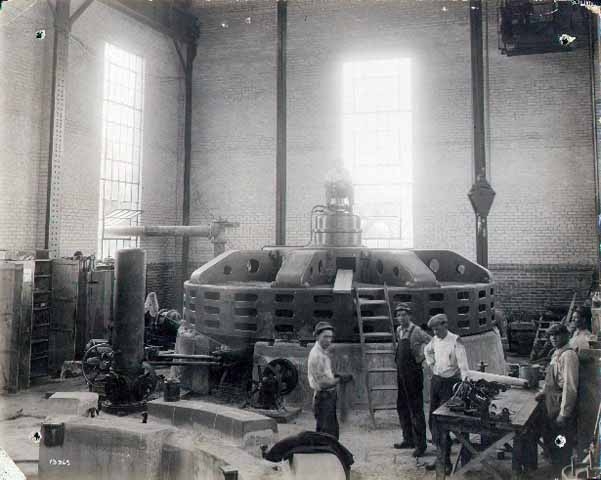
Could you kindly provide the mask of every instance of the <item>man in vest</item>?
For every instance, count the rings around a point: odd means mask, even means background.
[[[397,368],[398,391],[397,396],[397,411],[403,436],[403,443],[395,443],[393,447],[399,449],[408,448],[414,448],[413,456],[418,457],[423,455],[426,449],[426,427],[423,400],[423,376],[422,363],[424,359],[424,346],[430,342],[431,337],[412,322],[412,309],[409,303],[398,303],[395,308],[395,318],[398,325],[397,332],[397,347],[395,357]]]
[[[559,466],[564,466],[570,463],[572,452],[576,438],[576,406],[579,376],[579,362],[577,353],[568,346],[569,332],[566,326],[562,324],[552,325],[548,332],[549,337],[554,348],[550,363],[547,370],[543,392],[537,394],[536,399],[545,403],[544,412],[541,419],[542,436],[552,464]]]
[[[453,396],[453,387],[465,377],[469,369],[465,348],[459,336],[448,331],[448,319],[446,315],[441,313],[434,316],[429,320],[428,325],[435,335],[424,349],[425,358],[433,373],[430,389],[430,399],[429,424],[434,443],[439,449],[439,459],[444,459],[447,474],[451,472],[450,451],[450,437],[447,432],[446,441],[446,448],[441,452],[441,438],[432,413]]]

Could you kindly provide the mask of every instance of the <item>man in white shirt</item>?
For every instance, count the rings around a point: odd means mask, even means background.
[[[327,433],[339,439],[339,427],[336,410],[337,394],[336,388],[338,384],[347,382],[352,379],[352,375],[333,375],[331,361],[328,351],[333,339],[334,329],[332,325],[326,322],[320,322],[315,326],[314,333],[317,341],[312,348],[308,358],[308,379],[310,387],[314,390],[314,396],[313,407],[316,420],[316,432]]]
[[[432,433],[433,441],[440,448],[441,440],[435,424],[433,412],[452,397],[455,384],[465,378],[469,369],[465,348],[459,336],[448,331],[448,317],[444,314],[437,314],[429,320],[428,325],[435,335],[424,349],[425,358],[433,373],[430,390],[429,428]],[[450,447],[445,452],[440,452],[445,460],[445,468],[450,474]],[[446,445],[450,446],[450,438],[447,432],[447,440]]]

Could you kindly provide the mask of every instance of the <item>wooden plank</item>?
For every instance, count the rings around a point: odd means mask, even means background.
[[[353,270],[342,269],[338,269],[336,275],[335,282],[333,288],[333,293],[346,293],[350,294],[352,289],[353,275]]]
[[[32,319],[33,312],[32,307],[32,294],[35,266],[34,260],[15,261],[15,263],[23,266],[23,275],[21,297],[21,324],[19,330],[19,375],[18,386],[19,390],[26,389],[30,387],[30,359]]]
[[[0,266],[0,391],[4,390],[15,394],[18,390],[19,354],[19,331],[21,311],[21,292],[23,267],[12,263],[2,262]]]

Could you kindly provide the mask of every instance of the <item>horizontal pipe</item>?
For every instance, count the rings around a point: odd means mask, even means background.
[[[168,354],[158,353],[160,354],[156,357],[160,359],[166,358],[165,359],[173,358],[171,359],[196,359],[214,361],[216,360],[216,357],[208,355],[181,354]]]
[[[201,366],[222,365],[218,362],[199,362],[201,361],[194,362],[190,361],[186,362],[171,362],[163,361],[165,362],[150,361],[149,364],[154,367],[159,366],[171,366],[175,367],[184,366]]]
[[[211,225],[183,226],[121,226],[105,227],[104,231],[105,235],[136,236],[145,237],[155,236],[159,237],[174,236],[180,236],[209,237],[213,236],[213,229]]]

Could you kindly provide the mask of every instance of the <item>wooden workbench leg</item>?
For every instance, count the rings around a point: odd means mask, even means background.
[[[448,430],[442,430],[438,425],[438,441],[437,450],[436,473],[436,480],[445,480],[445,470],[446,466],[447,450],[450,446],[448,443]]]
[[[523,438],[520,434],[516,433],[514,437],[513,443],[512,458],[512,480],[518,480],[522,478],[522,469],[524,462],[525,453],[523,449],[525,447],[524,443]]]
[[[467,438],[463,433],[457,432],[453,432],[454,434],[465,448],[468,451],[474,456],[478,456],[479,453],[469,441],[469,434]],[[480,462],[484,468],[491,474],[495,480],[503,480],[503,479],[493,466],[481,455]]]

